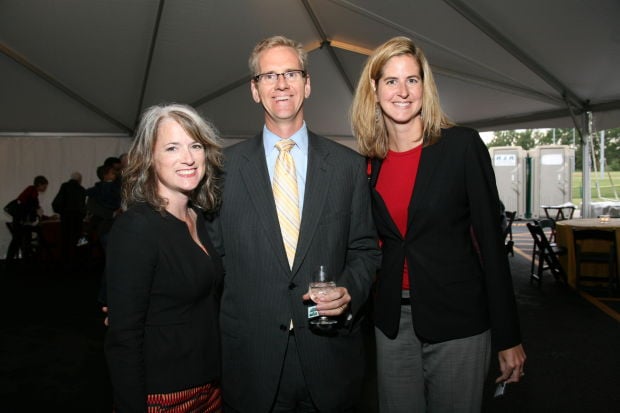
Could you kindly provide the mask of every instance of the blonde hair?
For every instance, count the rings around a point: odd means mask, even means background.
[[[214,211],[220,204],[220,190],[218,182],[222,169],[222,159],[221,146],[218,142],[218,136],[215,127],[205,120],[191,106],[179,104],[163,104],[149,107],[143,113],[133,142],[128,154],[128,161],[127,166],[123,172],[122,191],[122,201],[124,209],[135,203],[146,202],[162,213],[164,211],[168,201],[159,195],[156,174],[154,166],[153,152],[158,135],[159,125],[166,119],[174,120],[196,141],[203,145],[206,157],[205,175],[198,185],[190,194],[189,198],[193,204],[208,211]]]
[[[258,75],[260,70],[259,63],[259,57],[262,52],[276,47],[289,47],[293,49],[298,56],[301,67],[301,70],[306,70],[308,63],[308,56],[302,44],[286,37],[277,35],[266,38],[257,43],[252,52],[249,58],[248,65],[249,63],[249,68],[253,76]]]
[[[351,126],[358,143],[360,153],[369,157],[385,158],[389,147],[388,134],[381,110],[375,99],[375,91],[378,80],[382,77],[384,67],[392,57],[406,55],[410,55],[419,63],[423,87],[422,110],[423,134],[423,145],[427,146],[437,141],[441,135],[441,128],[453,127],[453,124],[442,111],[436,86],[429,63],[421,49],[414,44],[412,40],[406,37],[400,36],[391,39],[376,48],[368,58],[360,76],[351,107]]]

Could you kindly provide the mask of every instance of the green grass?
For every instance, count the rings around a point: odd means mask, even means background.
[[[620,200],[620,171],[612,171],[610,172],[605,172],[604,178],[601,179],[600,172],[591,172],[590,176],[591,190],[591,198],[592,202],[615,200]],[[582,175],[581,171],[573,173],[572,190],[572,202],[577,205],[580,205],[582,201]],[[616,187],[612,186],[612,182]]]

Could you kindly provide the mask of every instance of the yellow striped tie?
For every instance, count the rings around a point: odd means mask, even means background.
[[[292,269],[299,233],[300,221],[298,187],[294,160],[290,152],[295,143],[290,139],[281,139],[275,146],[280,151],[276,161],[272,187],[279,221],[289,265]]]

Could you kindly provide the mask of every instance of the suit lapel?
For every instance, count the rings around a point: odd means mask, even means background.
[[[421,201],[427,197],[427,193],[432,189],[431,183],[434,182],[434,177],[440,164],[441,155],[443,146],[440,139],[439,142],[423,148],[421,154],[420,160],[413,192],[409,207],[408,216],[408,222],[407,226],[408,230],[412,227]]]
[[[290,270],[283,242],[276,210],[276,208],[266,163],[262,135],[261,133],[253,139],[253,145],[249,146],[249,150],[245,155],[246,163],[240,167],[240,172],[253,206],[257,212],[257,214],[260,224],[264,228],[265,234],[272,246],[272,250],[277,256],[278,260],[288,273]]]
[[[441,140],[437,143],[423,148],[421,153],[420,162],[418,169],[412,197],[409,203],[407,229],[407,235],[412,227],[421,201],[432,188],[430,184],[434,179],[433,177],[437,170],[438,161],[441,157],[442,147]],[[372,159],[372,171],[370,181],[372,198],[380,212],[378,217],[384,220],[385,227],[389,229],[397,237],[402,238],[401,234],[393,220],[383,199],[376,188],[379,172],[381,167],[382,161],[377,159]]]
[[[295,275],[309,249],[325,207],[327,195],[331,189],[332,165],[328,162],[329,152],[318,137],[309,131],[308,162],[306,177],[306,183],[303,209],[300,232],[293,268],[293,276]]]
[[[382,163],[381,159],[375,158],[371,160],[371,172],[370,179],[371,195],[376,207],[379,211],[379,213],[375,215],[375,219],[383,219],[383,227],[391,231],[395,237],[402,238],[400,231],[393,220],[384,200],[376,188],[377,183]]]

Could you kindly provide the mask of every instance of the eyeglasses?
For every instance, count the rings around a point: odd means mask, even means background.
[[[306,70],[291,70],[286,72],[280,73],[272,73],[274,72],[258,74],[252,78],[255,82],[262,82],[268,84],[275,84],[278,80],[281,75],[287,81],[295,81],[301,78],[306,77]]]

